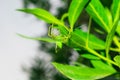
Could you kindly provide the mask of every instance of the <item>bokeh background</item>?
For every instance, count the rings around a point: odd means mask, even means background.
[[[0,80],[28,80],[28,76],[23,72],[22,67],[24,65],[30,65],[29,62],[37,53],[39,53],[38,47],[39,45],[37,41],[29,40],[27,40],[16,35],[16,33],[21,33],[27,35],[36,36],[44,34],[46,30],[45,25],[43,22],[39,22],[32,16],[28,16],[20,12],[16,11],[16,9],[23,8],[23,1],[21,0],[0,0]]]

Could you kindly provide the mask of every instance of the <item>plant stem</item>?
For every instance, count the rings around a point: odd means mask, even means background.
[[[62,22],[64,22],[64,19],[68,17],[68,13],[67,13],[63,14],[63,15],[61,19]]]
[[[63,26],[68,32],[69,30],[69,29],[64,23],[64,19],[68,17],[68,13],[66,13],[62,16],[61,20],[64,25]]]
[[[89,37],[90,29],[92,21],[92,17],[90,15],[88,27],[87,38],[86,43],[86,47],[89,47]]]
[[[113,39],[114,42],[119,49],[120,49],[120,44],[118,39],[117,36],[114,36]]]
[[[97,56],[102,59],[115,65],[118,66],[118,64],[117,64],[113,61],[101,55],[92,49],[91,49],[88,47],[85,48],[89,51],[87,52],[89,52]]]
[[[118,48],[110,48],[111,51],[120,52],[120,49]]]
[[[68,27],[64,25],[63,27],[68,31],[69,31],[69,28]]]

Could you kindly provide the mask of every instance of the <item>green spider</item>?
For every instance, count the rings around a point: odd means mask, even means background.
[[[62,48],[62,44],[65,43],[67,43],[69,38],[69,36],[67,35],[63,35],[59,29],[59,27],[53,24],[50,26],[49,27],[48,32],[48,36],[52,38],[52,39],[56,41],[56,48],[55,49],[57,53],[58,46],[60,48]]]

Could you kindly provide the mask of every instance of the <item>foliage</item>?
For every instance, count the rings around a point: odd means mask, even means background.
[[[89,3],[89,0],[72,0],[72,1],[68,10],[68,12],[63,15],[61,19],[57,19],[57,18],[47,11],[43,9],[39,8],[31,9],[19,9],[19,11],[20,11],[35,15],[38,19],[41,19],[48,23],[51,23],[51,26],[49,27],[48,34],[49,38],[37,38],[37,40],[39,39],[40,40],[49,42],[53,42],[60,48],[62,48],[63,43],[64,44],[76,50],[83,50],[87,52],[87,53],[80,54],[83,55],[81,56],[88,59],[92,65],[90,66],[83,65],[81,62],[80,65],[76,66],[65,65],[63,64],[57,63],[53,63],[53,64],[57,70],[58,70],[64,75],[73,80],[91,80],[100,79],[108,76],[112,74],[114,74],[118,72],[120,67],[120,61],[119,63],[120,57],[119,53],[120,51],[120,44],[119,40],[120,36],[119,32],[120,12],[120,0],[113,0],[112,4],[110,9],[106,7],[104,7],[100,0],[91,0]],[[76,28],[75,24],[79,17],[79,16],[83,10],[84,8],[90,17],[88,25],[88,31],[86,32],[85,33],[82,29]],[[91,33],[90,32],[92,25],[92,20],[96,22],[102,29],[98,30],[104,33],[107,33],[106,40],[104,40],[101,38],[95,36],[95,34]],[[69,24],[70,25],[66,25],[64,21],[67,17]],[[56,35],[53,30],[54,29],[55,29],[60,33]],[[27,38],[31,38],[23,35],[19,35]],[[114,52],[112,53],[115,57],[111,56],[110,52]],[[94,26],[93,28],[95,29],[98,27]],[[36,38],[32,38],[32,39],[36,39]],[[117,68],[113,67],[116,66]],[[113,53],[118,53],[116,54]]]

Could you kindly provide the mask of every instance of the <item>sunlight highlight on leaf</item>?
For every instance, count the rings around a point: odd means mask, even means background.
[[[56,18],[50,13],[47,11],[43,9],[37,8],[33,9],[18,9],[18,11],[26,12],[27,13],[35,15],[38,19],[41,19],[45,21],[45,22],[57,24],[63,26],[65,25],[61,22],[61,21]]]
[[[71,28],[73,28],[74,25],[79,16],[87,2],[89,1],[87,0],[72,0],[72,1],[69,8],[68,13],[68,17]]]

